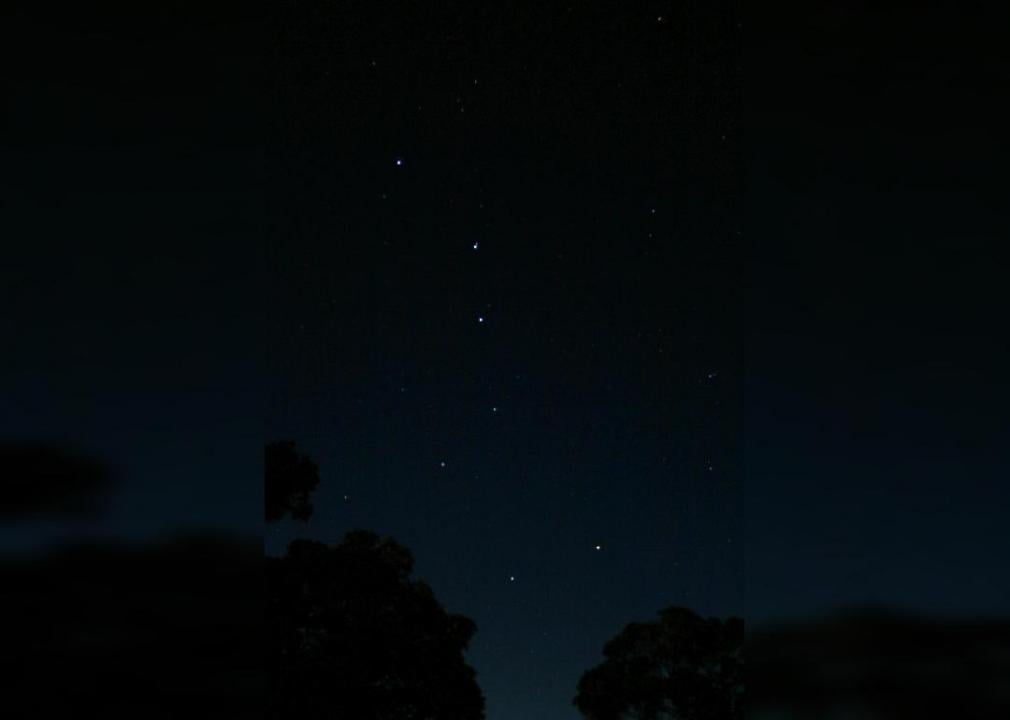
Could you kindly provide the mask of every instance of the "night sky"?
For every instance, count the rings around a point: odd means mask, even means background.
[[[13,71],[5,77],[4,133],[0,145],[0,237],[5,241],[0,301],[11,310],[0,317],[4,364],[0,436],[6,442],[36,442],[75,449],[112,467],[117,483],[100,516],[0,526],[0,547],[21,549],[86,535],[137,541],[180,530],[206,529],[248,535],[261,533],[263,388],[262,227],[264,111],[257,83],[265,47],[262,19],[224,3],[137,4],[119,0],[103,0],[53,13],[35,3],[4,3],[0,17],[0,54]]]
[[[1007,420],[1005,268],[990,245],[1006,238],[1005,47],[996,18],[918,6],[798,7],[741,24],[736,3],[452,3],[299,2],[261,13],[251,4],[104,0],[55,13],[35,2],[0,7],[0,51],[6,66],[0,209],[3,366],[1,440],[76,448],[113,467],[117,486],[100,516],[31,524],[7,518],[0,529],[3,552],[96,535],[138,542],[175,530],[261,534],[263,442],[290,438],[317,461],[323,474],[312,521],[269,529],[266,549],[277,554],[297,534],[336,543],[352,527],[388,534],[407,545],[444,606],[478,623],[470,653],[493,720],[569,718],[576,680],[623,625],[675,604],[713,615],[745,614],[749,626],[868,602],[947,615],[1003,615],[1010,604],[1005,524]]]
[[[268,439],[294,439],[322,468],[315,515],[304,528],[290,522],[267,532],[267,550],[277,552],[299,534],[333,542],[357,526],[391,535],[415,552],[417,575],[429,581],[446,608],[473,617],[479,627],[470,651],[491,720],[578,717],[571,702],[580,673],[598,662],[603,644],[629,621],[651,619],[662,606],[683,605],[713,615],[742,614],[742,256],[738,23],[731,10],[667,4],[442,4],[432,7],[317,3],[298,6],[281,21],[274,78],[279,122],[271,161],[283,168],[271,214]]]
[[[747,616],[749,624],[814,617],[856,605],[880,605],[947,618],[1005,617],[1010,605],[1010,576],[1005,572],[1010,536],[1006,531],[1010,383],[1005,324],[1007,266],[996,251],[1010,232],[1005,206],[1009,149],[1002,127],[1008,122],[1001,96],[1010,74],[998,23],[989,11],[963,14],[952,4],[933,6],[851,4],[826,8],[795,3],[784,19],[768,16],[750,31],[747,57],[746,248],[747,260],[745,423],[747,550]]]

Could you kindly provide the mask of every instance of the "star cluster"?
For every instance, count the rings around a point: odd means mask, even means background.
[[[353,26],[375,29],[352,37],[321,5],[315,17],[298,19],[300,48],[332,33],[342,52],[295,58],[282,77],[295,78],[293,116],[298,130],[290,173],[299,179],[284,205],[298,229],[278,256],[282,278],[279,329],[271,360],[278,379],[271,406],[270,434],[296,438],[324,469],[312,532],[331,542],[353,526],[389,533],[413,549],[418,570],[449,609],[472,616],[480,629],[469,651],[488,701],[488,719],[575,717],[569,703],[579,674],[594,662],[604,641],[626,623],[677,602],[714,614],[739,610],[741,562],[732,538],[739,529],[740,277],[737,158],[732,144],[719,140],[737,124],[731,82],[735,56],[708,50],[700,27],[688,29],[665,7],[661,19],[624,8],[607,21],[581,12],[531,6],[528,28],[518,18],[460,6],[458,16],[422,17],[410,10],[390,24],[368,14]],[[297,528],[278,528],[267,543],[278,550]],[[338,136],[316,117],[330,117],[344,124]]]

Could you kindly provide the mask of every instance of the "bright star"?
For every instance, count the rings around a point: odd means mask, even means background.
[[[398,167],[403,165],[403,159],[401,158],[396,158],[395,161],[395,165],[398,166]]]
[[[474,242],[472,245],[472,249],[476,251],[479,247],[479,242]]]
[[[485,320],[484,316],[478,316],[478,321],[479,323],[483,323]]]
[[[595,544],[595,550],[600,551],[602,548],[602,546],[597,544],[596,546]]]

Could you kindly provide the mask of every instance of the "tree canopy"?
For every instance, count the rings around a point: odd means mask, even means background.
[[[265,521],[270,522],[278,521],[287,514],[297,520],[304,521],[309,519],[314,511],[311,494],[319,484],[319,474],[318,467],[312,459],[298,452],[293,441],[276,441],[265,446]]]
[[[5,444],[0,447],[0,520],[24,516],[64,515],[69,516],[96,513],[112,486],[112,471],[106,464],[94,458],[68,448],[38,444]]]
[[[445,612],[426,583],[411,579],[414,558],[404,546],[366,531],[353,531],[334,547],[310,540],[293,540],[284,557],[267,559],[269,598],[267,613],[268,643],[268,718],[354,718],[358,720],[481,720],[484,702],[473,671],[462,655],[476,628],[470,619]]]
[[[0,674],[5,680],[0,712],[3,717],[100,718],[107,720],[181,718],[227,720],[245,720],[262,714],[263,699],[262,626],[262,544],[215,533],[166,538],[148,545],[80,539],[27,555],[0,553],[0,576],[3,580],[0,620]]]
[[[660,612],[658,621],[630,624],[604,646],[605,662],[583,674],[573,703],[588,720],[736,720],[743,718],[743,669],[742,648],[744,636],[743,621],[735,617],[724,621],[715,618],[703,618],[687,608],[671,607]]]
[[[855,607],[823,618],[766,627],[748,635],[748,673],[752,690],[748,692],[748,708],[758,717],[790,717],[799,720],[852,717],[905,718],[948,717],[969,720],[1010,717],[1010,696],[1005,679],[1010,675],[1010,623],[1004,618],[938,618],[879,607]]]

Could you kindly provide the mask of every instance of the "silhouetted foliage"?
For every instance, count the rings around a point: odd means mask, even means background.
[[[279,441],[267,445],[265,449],[265,518],[268,523],[279,520],[286,514],[297,520],[308,520],[314,512],[310,494],[316,489],[319,482],[319,473],[316,464],[308,457],[297,452],[294,441]]]
[[[574,703],[583,715],[591,720],[735,720],[743,718],[743,669],[742,646],[744,638],[743,621],[735,617],[724,621],[714,618],[704,619],[689,609],[673,607],[661,611],[657,622],[629,624],[604,647],[604,663],[582,674]]]
[[[0,556],[0,670],[4,691],[0,715],[7,718],[100,718],[104,720],[198,718],[253,718],[263,714],[262,546],[257,542],[224,536],[189,537],[145,547],[106,543],[80,543],[24,557]]]
[[[353,531],[336,547],[305,539],[292,542],[285,557],[267,559],[269,598],[267,617],[269,686],[266,717],[303,720],[314,718],[353,718],[359,720],[477,720],[483,717],[483,699],[472,668],[464,662],[463,653],[476,628],[471,619],[446,613],[425,583],[410,579],[414,559],[405,547],[366,531]]]
[[[748,717],[771,720],[786,717],[798,720],[818,720],[822,718],[850,718],[914,720],[932,717],[978,720],[1010,717],[1010,695],[1006,679],[1010,674],[1010,623],[1006,620],[938,620],[872,609],[851,611],[816,622],[782,625],[757,631],[748,638]]]
[[[111,474],[107,467],[95,459],[69,449],[39,444],[0,445],[0,519],[32,515],[72,515],[89,513],[97,510],[111,484]]]

